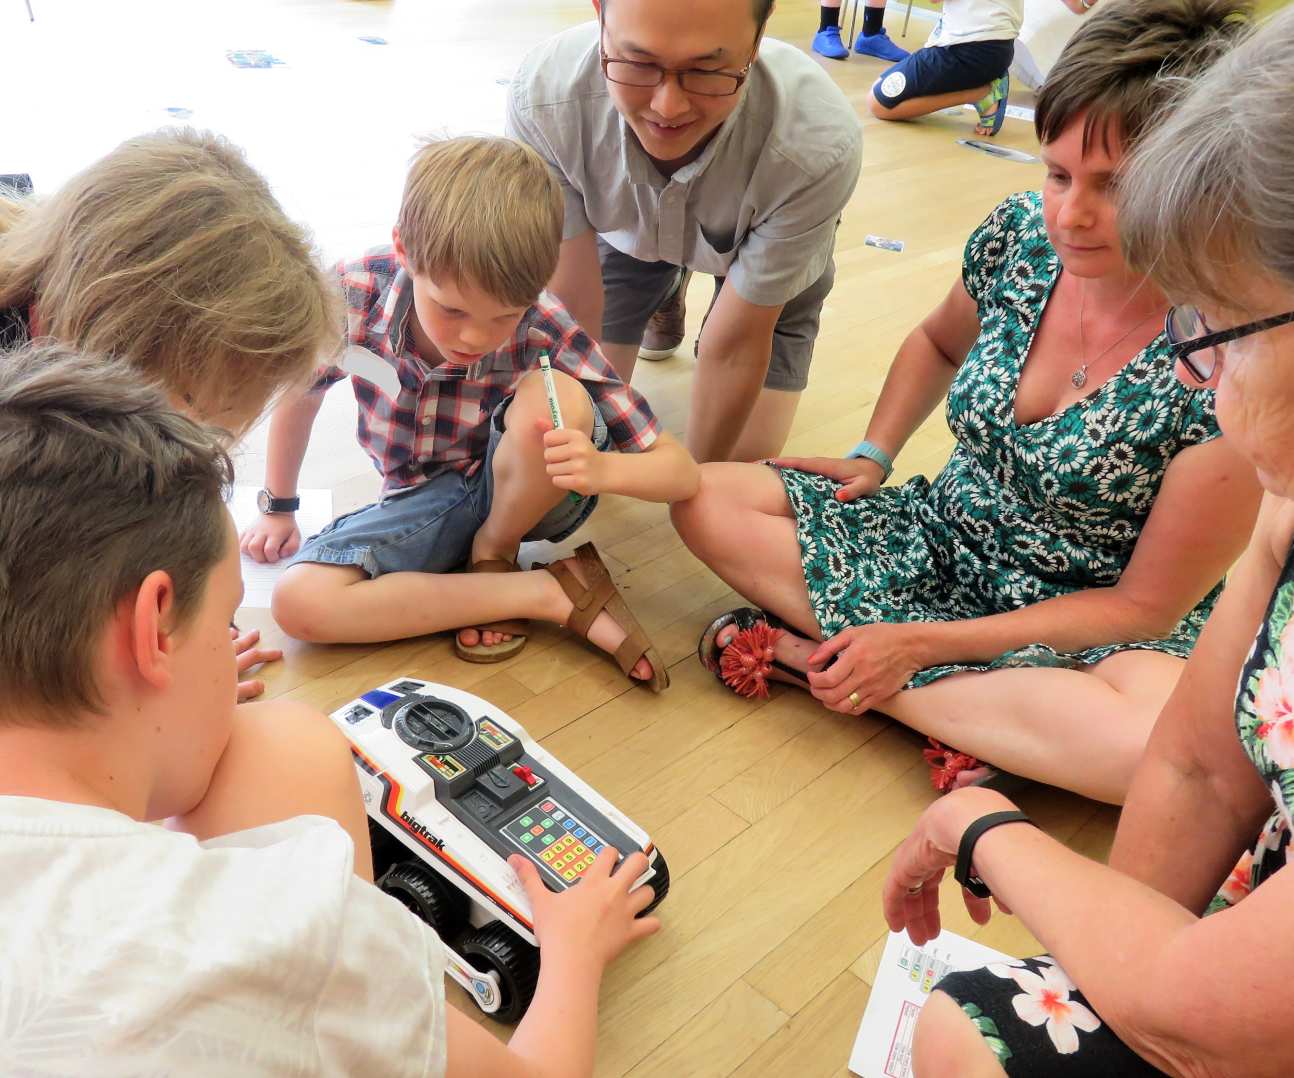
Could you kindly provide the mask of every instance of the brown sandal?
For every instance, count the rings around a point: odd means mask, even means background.
[[[667,667],[618,591],[606,567],[592,543],[586,543],[575,550],[575,557],[587,581],[583,583],[569,568],[559,563],[542,567],[554,576],[574,606],[565,626],[583,639],[588,639],[588,632],[599,613],[605,611],[627,634],[613,656],[621,671],[635,683],[644,684],[654,692],[659,693],[670,684]],[[652,677],[644,682],[632,677],[631,671],[638,661],[645,658],[652,668]]]
[[[512,639],[492,645],[479,644],[470,646],[463,644],[456,631],[454,638],[455,652],[461,660],[478,664],[489,664],[501,662],[518,654],[525,647],[529,623],[523,619],[511,619],[480,626],[471,626],[482,632],[489,631],[511,635]],[[521,571],[515,563],[502,560],[488,560],[472,564],[468,571],[472,573],[508,573]]]

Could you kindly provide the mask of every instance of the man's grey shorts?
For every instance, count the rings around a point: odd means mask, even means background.
[[[372,577],[398,571],[451,572],[466,566],[474,537],[489,514],[493,496],[493,458],[504,431],[503,417],[511,397],[494,409],[485,461],[472,476],[449,469],[410,489],[385,496],[381,501],[339,518],[305,542],[293,561],[360,567]],[[597,505],[597,496],[564,497],[525,537],[526,541],[544,540],[559,541],[576,532]],[[595,405],[592,443],[601,451],[608,451],[610,439],[605,421]]]
[[[605,295],[602,339],[610,343],[639,345],[647,324],[655,310],[670,297],[682,276],[684,269],[667,262],[645,262],[620,252],[598,237],[597,241]],[[827,267],[818,280],[784,305],[774,330],[769,368],[764,384],[766,388],[799,392],[806,387],[823,304],[834,283],[834,260],[829,260]],[[716,277],[710,310],[724,282],[725,277]]]

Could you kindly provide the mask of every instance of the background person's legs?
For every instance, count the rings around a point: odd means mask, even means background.
[[[1009,69],[1014,52],[1014,41],[984,41],[940,47],[924,47],[884,72],[872,87],[867,103],[873,115],[885,120],[905,120],[932,113],[944,108],[965,104],[977,104],[990,93],[994,80],[1001,78]]]
[[[598,237],[597,243],[605,295],[602,334],[599,343],[608,360],[626,384],[630,382],[644,341],[647,326],[658,310],[673,301],[680,280],[681,268],[666,262],[646,262],[625,254]]]
[[[853,46],[855,52],[891,63],[898,63],[910,55],[909,51],[895,44],[890,38],[883,25],[886,0],[865,0],[863,26]]]
[[[843,60],[849,57],[849,49],[841,40],[839,21],[840,16],[841,0],[822,0],[820,7],[820,23],[819,28],[812,41],[812,50],[830,59]]]

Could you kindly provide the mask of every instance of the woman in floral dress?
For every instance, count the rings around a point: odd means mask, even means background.
[[[1123,263],[1111,191],[1120,161],[1176,87],[1216,55],[1231,4],[1160,2],[1101,6],[1074,35],[1039,97],[1036,119],[1047,175],[1043,191],[1009,197],[971,235],[960,280],[900,348],[870,421],[863,450],[875,459],[782,459],[773,465],[706,464],[699,496],[674,508],[674,523],[693,552],[762,610],[740,609],[718,620],[701,639],[700,658],[738,692],[762,693],[769,677],[804,685],[828,707],[847,714],[874,708],[967,754],[956,761],[973,769],[975,759],[1109,801],[1120,802],[1153,724],[1252,526],[1259,493],[1251,469],[1218,434],[1211,391],[1183,387],[1173,376],[1162,329],[1168,304],[1160,289]],[[885,465],[943,399],[958,447],[939,476],[885,488]],[[936,785],[950,785],[953,766],[939,767]]]
[[[915,1043],[914,1074],[941,1076],[1193,1075],[1286,1076],[1294,1073],[1294,1000],[1288,985],[1294,962],[1294,882],[1291,816],[1294,811],[1294,169],[1294,113],[1288,99],[1294,80],[1294,9],[1285,9],[1210,71],[1160,129],[1148,138],[1122,183],[1126,248],[1134,264],[1149,268],[1167,294],[1184,299],[1169,320],[1183,377],[1216,387],[1217,420],[1238,451],[1254,465],[1266,492],[1254,534],[1158,723],[1133,781],[1108,867],[1082,858],[1022,820],[988,830],[965,851],[975,874],[1054,954],[944,977],[922,1011]],[[937,882],[954,862],[968,829],[986,815],[1015,807],[994,791],[963,788],[934,803],[897,853],[883,892],[887,921],[920,944],[939,931]],[[988,900],[966,898],[976,921],[988,920]],[[1210,506],[1212,491],[1201,489],[1200,504]]]

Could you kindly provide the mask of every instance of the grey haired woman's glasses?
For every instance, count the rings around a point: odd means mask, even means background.
[[[1169,354],[1172,360],[1181,362],[1193,378],[1203,385],[1213,377],[1220,359],[1219,347],[1226,343],[1282,325],[1294,322],[1294,311],[1248,323],[1226,330],[1214,332],[1210,330],[1201,312],[1194,306],[1183,305],[1170,308],[1165,323],[1165,333],[1169,346]]]

